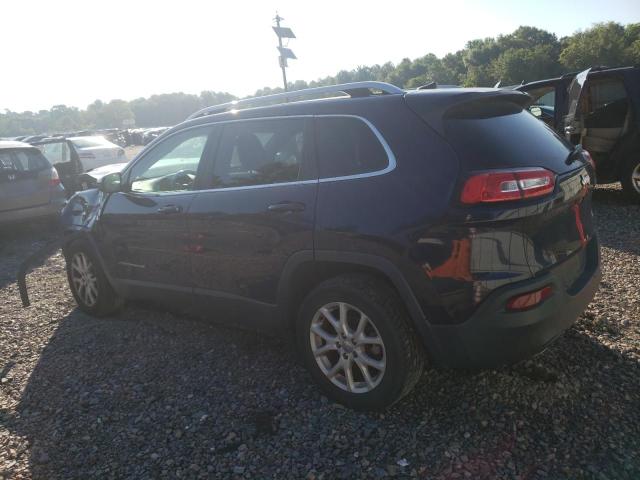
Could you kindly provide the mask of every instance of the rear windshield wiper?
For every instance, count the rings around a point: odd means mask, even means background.
[[[578,144],[574,146],[574,147],[570,152],[565,162],[568,166],[569,165],[582,156],[583,149],[581,144]]]

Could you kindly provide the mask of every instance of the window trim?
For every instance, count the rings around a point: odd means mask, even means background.
[[[150,144],[152,147],[143,151],[129,163],[121,173],[126,189],[122,193],[139,196],[150,196],[154,197],[187,194],[193,194],[204,190],[195,189],[189,190],[147,192],[131,190],[131,174],[134,168],[147,157],[150,153],[154,151],[161,142]],[[215,132],[214,124],[204,124],[177,130],[164,138],[168,139],[172,137],[194,129],[209,128],[209,132],[200,159],[196,176],[196,184],[197,184],[200,173],[203,168],[203,158],[208,152],[210,147],[210,143],[213,143],[216,149],[219,141],[219,133]]]
[[[363,122],[374,134],[382,146],[387,156],[387,166],[383,169],[375,171],[344,176],[321,178],[306,180],[255,185],[201,189],[187,192],[168,192],[163,194],[173,194],[244,190],[277,187],[293,185],[306,185],[367,178],[384,175],[396,169],[397,163],[396,158],[388,143],[377,128],[367,119],[359,115],[347,114],[301,114],[299,115],[286,115],[255,117],[202,123],[177,130],[157,139],[147,153],[144,151],[122,172],[128,182],[130,172],[138,162],[142,161],[160,142],[189,130],[205,127],[213,127],[242,122],[289,119],[294,118],[304,119],[327,118],[354,118]]]

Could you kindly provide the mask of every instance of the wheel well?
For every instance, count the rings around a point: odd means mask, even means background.
[[[321,283],[329,279],[345,274],[352,274],[356,273],[369,275],[385,282],[399,294],[398,290],[391,280],[380,270],[365,265],[326,261],[320,262],[314,261],[301,264],[293,273],[289,279],[287,286],[289,290],[286,307],[288,323],[291,332],[295,332],[295,324],[300,306],[307,295],[317,286]]]

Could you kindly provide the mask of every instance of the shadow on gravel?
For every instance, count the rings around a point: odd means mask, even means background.
[[[34,221],[34,222],[12,225],[3,225],[0,229],[0,257],[4,263],[0,266],[0,290],[16,280],[16,275],[20,262],[55,236],[55,228],[50,221]],[[35,268],[43,263],[42,262],[33,264]],[[13,260],[9,263],[7,259]]]
[[[30,377],[15,416],[2,419],[8,429],[31,440],[30,462],[34,479],[112,477],[116,478],[209,477],[231,478],[235,474],[253,478],[304,478],[310,470],[330,478],[374,478],[409,475],[437,479],[464,478],[465,472],[475,479],[597,478],[632,478],[639,473],[640,366],[573,329],[534,361],[497,371],[467,372],[432,370],[423,376],[414,393],[384,415],[356,413],[335,405],[321,397],[285,342],[170,315],[130,308],[117,317],[99,321],[75,311],[61,321]],[[408,467],[398,466],[401,458],[408,462]]]

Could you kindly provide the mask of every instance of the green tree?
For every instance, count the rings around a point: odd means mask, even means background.
[[[603,65],[612,66],[619,66],[624,64],[627,56],[627,48],[631,46],[626,43],[631,40],[625,37],[625,28],[620,24],[613,22],[595,24],[591,29],[577,32],[567,40],[560,56],[560,63],[569,70],[581,70],[593,66]]]

